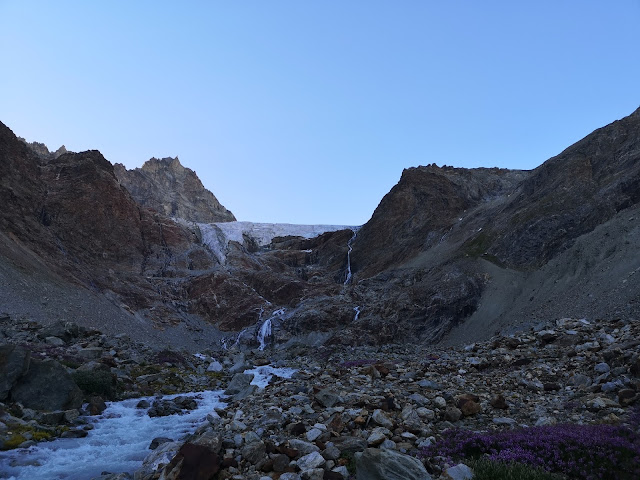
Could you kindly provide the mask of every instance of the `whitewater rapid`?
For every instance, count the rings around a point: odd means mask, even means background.
[[[0,452],[0,479],[15,480],[85,480],[98,476],[105,471],[116,473],[125,472],[132,473],[141,467],[143,459],[152,451],[147,447],[155,437],[167,437],[177,441],[194,432],[216,408],[225,408],[223,390],[162,396],[163,400],[181,396],[193,397],[197,403],[197,408],[182,415],[173,415],[162,417],[148,417],[146,408],[140,409],[135,406],[143,399],[153,403],[156,397],[145,397],[107,403],[107,409],[100,415],[85,418],[94,427],[85,438],[73,439],[60,439],[50,442],[41,442],[30,448]],[[290,378],[296,370],[291,368],[278,368],[267,365],[244,371],[249,374],[254,374],[253,384],[264,389],[274,376]]]

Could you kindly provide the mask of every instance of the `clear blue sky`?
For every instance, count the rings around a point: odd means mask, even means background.
[[[469,167],[533,168],[600,126],[629,114],[640,105],[640,0],[546,1],[309,1],[52,1],[0,0],[0,120],[29,141],[42,141],[54,150],[63,143],[71,150],[99,149],[109,161],[135,168],[151,157],[179,156],[183,164],[195,170],[205,185],[241,220],[298,223],[362,224],[367,221],[385,193],[398,181],[403,168],[432,163]]]

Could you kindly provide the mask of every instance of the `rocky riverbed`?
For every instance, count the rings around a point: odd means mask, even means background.
[[[178,393],[225,389],[224,403],[209,412],[204,422],[185,438],[146,438],[152,450],[136,472],[112,472],[95,478],[106,480],[133,478],[140,480],[190,478],[252,479],[379,479],[469,478],[463,467],[452,470],[444,458],[420,456],[421,451],[439,441],[444,432],[454,427],[472,430],[507,430],[560,423],[581,424],[618,424],[638,428],[631,418],[640,397],[640,325],[636,322],[563,318],[527,331],[466,346],[444,348],[398,345],[378,347],[318,347],[294,346],[282,351],[271,346],[264,351],[207,351],[195,356],[168,350],[153,350],[123,337],[107,337],[99,332],[84,330],[69,322],[46,327],[4,316],[1,320],[4,345],[0,350],[0,395],[0,441],[5,449],[17,449],[24,458],[29,456],[28,446],[60,437],[87,436],[94,424],[86,416],[103,412],[106,400],[151,396],[140,407],[150,416],[181,415],[198,406],[190,396],[174,396]],[[289,368],[290,378],[273,376],[268,384],[251,385],[255,374],[269,374],[269,366]],[[43,397],[37,378],[47,379],[52,395]]]

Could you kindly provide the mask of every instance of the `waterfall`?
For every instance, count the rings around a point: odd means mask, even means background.
[[[281,308],[272,313],[270,317],[265,320],[259,329],[256,337],[259,344],[259,350],[262,351],[264,350],[266,346],[267,338],[271,336],[272,332],[272,322],[274,319],[282,317],[285,313],[285,309]],[[261,319],[263,311],[262,308],[260,314],[260,319]]]
[[[352,244],[356,237],[357,233],[357,229],[353,229],[353,235],[347,244],[348,248],[347,259],[347,275],[344,284],[345,285],[349,284],[352,278],[352,274],[351,267],[350,257],[352,250]]]
[[[357,321],[360,314],[361,313],[360,308],[359,306],[355,306],[353,310],[354,310],[355,314],[353,321],[354,322],[356,322]]]

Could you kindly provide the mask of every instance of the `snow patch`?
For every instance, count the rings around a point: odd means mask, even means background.
[[[293,236],[307,238],[312,238],[327,232],[349,229],[356,231],[357,227],[338,225],[307,225],[272,223],[242,222],[224,222],[207,224],[203,223],[197,223],[202,235],[202,242],[206,244],[222,265],[226,262],[226,254],[230,240],[243,244],[246,236],[252,239],[260,246],[269,245],[275,237]]]

